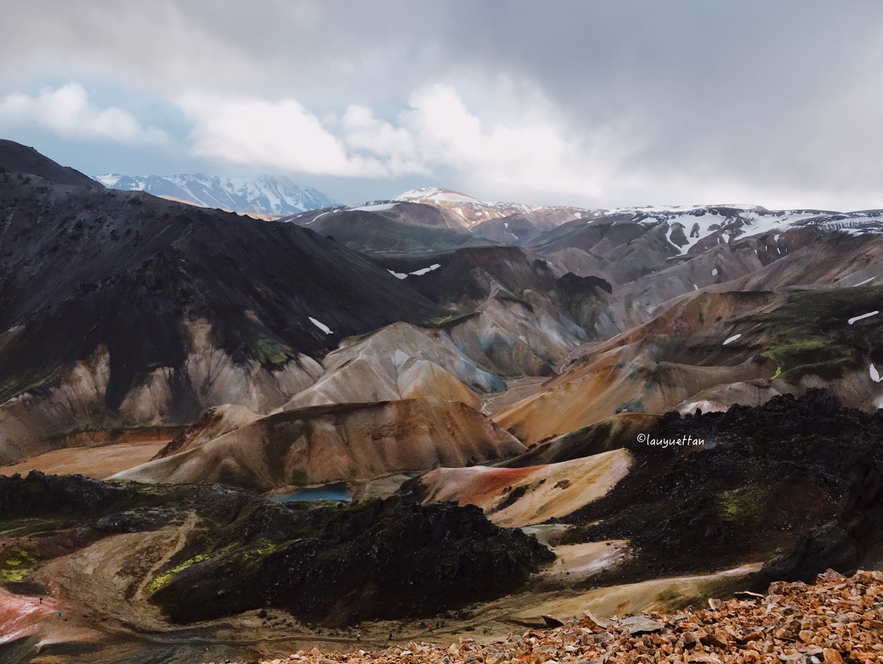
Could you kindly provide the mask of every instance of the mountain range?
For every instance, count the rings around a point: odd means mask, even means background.
[[[422,638],[428,622],[448,622],[453,636],[478,628],[493,636],[543,623],[542,615],[671,610],[704,603],[711,593],[762,592],[775,580],[810,580],[825,570],[883,569],[883,420],[883,211],[774,210],[734,204],[606,209],[490,203],[437,187],[351,206],[329,205],[267,221],[156,197],[149,192],[112,190],[23,146],[0,142],[0,485],[0,600],[59,606],[73,621],[61,631],[50,613],[18,613],[0,637],[16,644],[18,661],[37,661],[34,646],[47,634],[86,662],[100,662],[113,647],[126,650],[116,661],[190,661],[182,657],[230,658],[261,638],[262,656],[291,652],[292,639],[364,646]]]
[[[316,189],[295,183],[289,177],[263,174],[252,179],[209,176],[197,173],[166,176],[129,176],[114,174],[97,175],[94,179],[108,188],[126,191],[143,191],[156,196],[185,202],[203,207],[220,209],[242,213],[279,216],[338,205],[335,201]]]

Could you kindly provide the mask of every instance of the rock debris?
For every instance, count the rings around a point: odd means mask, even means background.
[[[587,613],[583,618],[562,619],[562,626],[547,630],[529,630],[490,644],[481,644],[465,637],[448,646],[413,642],[372,652],[361,650],[342,652],[302,651],[284,659],[265,660],[262,664],[533,664],[557,664],[570,661],[580,664],[659,662],[733,664],[776,662],[784,664],[825,664],[883,662],[883,572],[860,571],[849,579],[829,569],[813,584],[776,582],[765,595],[742,593],[730,601],[709,600],[709,608],[684,610],[670,615],[655,614],[599,620]]]

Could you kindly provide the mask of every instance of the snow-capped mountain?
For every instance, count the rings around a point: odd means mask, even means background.
[[[605,217],[633,214],[633,221],[651,225],[661,222],[669,224],[668,240],[680,248],[681,254],[686,254],[693,246],[709,236],[717,234],[724,241],[803,226],[814,226],[856,234],[883,231],[883,210],[844,212],[805,209],[791,210],[769,210],[760,206],[742,205],[714,205],[710,206],[687,206],[624,208],[609,211]]]
[[[568,218],[580,218],[585,211],[580,208],[575,208],[556,206],[538,206],[507,202],[485,202],[464,194],[443,188],[420,188],[405,192],[396,197],[397,201],[417,203],[434,206],[445,210],[454,217],[461,226],[467,229],[486,221],[516,214],[529,215],[540,212],[544,214],[553,211],[566,211],[570,213]]]
[[[129,176],[114,174],[96,175],[95,180],[110,189],[144,191],[153,195],[171,198],[197,205],[239,212],[269,215],[287,215],[340,204],[318,190],[298,184],[286,176],[261,175],[253,179],[239,179],[198,174],[185,174],[166,176]]]

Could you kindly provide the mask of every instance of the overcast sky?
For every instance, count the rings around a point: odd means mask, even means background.
[[[253,0],[249,2],[178,0],[131,2],[92,0],[30,0],[4,4],[0,33],[0,136],[32,145],[49,157],[87,173],[166,174],[198,171],[216,175],[285,174],[345,202],[391,197],[416,186],[442,186],[484,199],[597,207],[655,204],[752,203],[772,208],[819,207],[849,210],[883,206],[883,2],[876,0],[825,1],[677,0],[538,1],[470,0]]]

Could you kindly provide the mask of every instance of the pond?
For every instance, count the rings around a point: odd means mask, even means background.
[[[348,501],[352,501],[352,493],[345,483],[334,483],[316,487],[299,489],[275,497],[274,500],[281,502],[286,502],[308,500],[327,500]]]

